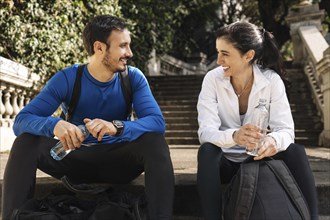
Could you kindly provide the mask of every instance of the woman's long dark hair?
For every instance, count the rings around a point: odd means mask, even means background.
[[[259,64],[265,68],[269,68],[272,69],[280,75],[283,80],[285,73],[283,65],[283,61],[277,44],[274,37],[271,33],[267,31],[263,28],[259,28],[255,25],[246,21],[239,21],[218,29],[216,33],[216,38],[222,38],[226,40],[230,43],[243,54],[244,54],[251,49],[255,51],[255,55],[251,63],[255,63]]]

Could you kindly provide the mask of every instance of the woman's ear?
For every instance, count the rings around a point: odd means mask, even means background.
[[[250,50],[245,53],[246,60],[249,62],[252,60],[253,60],[253,59],[255,55],[255,51],[251,49],[252,50]]]

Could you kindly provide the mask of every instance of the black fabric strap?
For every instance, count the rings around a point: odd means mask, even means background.
[[[240,167],[241,171],[240,172],[240,180],[239,193],[237,197],[237,201],[236,210],[234,210],[235,216],[234,214],[234,219],[247,220],[248,220],[251,213],[252,208],[255,197],[257,186],[258,179],[259,175],[259,162],[253,162],[251,163],[242,163]]]
[[[62,182],[66,188],[72,192],[76,193],[87,194],[93,195],[98,194],[105,191],[110,189],[112,185],[108,184],[73,184],[69,179],[67,176],[63,176],[61,179]]]
[[[310,215],[309,210],[306,204],[306,202],[294,178],[289,170],[285,164],[282,160],[275,160],[271,161],[265,161],[269,168],[270,168],[281,183],[283,187],[286,191],[295,205],[297,209],[298,209],[301,216],[304,220],[308,220],[310,219]]]
[[[71,121],[72,116],[75,110],[78,103],[80,97],[81,87],[81,80],[84,68],[87,65],[83,64],[78,67],[77,74],[76,78],[72,95],[71,100],[69,104],[67,113],[65,118],[67,122],[68,121]]]
[[[77,74],[70,102],[68,106],[68,109],[66,114],[64,115],[63,111],[61,114],[61,118],[65,119],[67,121],[71,121],[72,115],[73,115],[77,105],[79,101],[81,89],[81,80],[84,68],[87,64],[83,64],[79,66],[77,70]],[[120,72],[119,74],[121,86],[124,96],[127,107],[127,118],[130,118],[132,113],[132,91],[129,76],[129,72],[128,67],[127,65],[125,71]]]
[[[130,118],[132,113],[132,91],[129,76],[129,68],[127,65],[125,71],[120,72],[119,75],[121,83],[121,87],[124,95],[127,107],[127,113],[126,111],[127,118]]]

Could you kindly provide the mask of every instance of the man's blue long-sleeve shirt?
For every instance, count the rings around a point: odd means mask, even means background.
[[[76,109],[72,118],[72,123],[76,125],[83,124],[83,119],[88,118],[92,119],[99,118],[107,121],[118,120],[124,121],[125,127],[123,134],[117,137],[105,135],[101,143],[106,144],[127,141],[132,141],[136,139],[146,132],[156,132],[165,134],[165,122],[161,111],[150,90],[147,80],[141,71],[134,67],[129,66],[129,76],[132,89],[133,107],[138,119],[134,121],[126,121],[126,111],[127,107],[120,83],[120,78],[116,72],[113,79],[107,82],[101,82],[94,79],[85,65],[81,81],[81,94]],[[56,124],[61,118],[51,116],[58,108],[61,104],[62,109],[66,112],[72,95],[78,65],[76,64],[56,73],[48,82],[39,94],[26,106],[22,109],[16,117],[13,128],[15,135],[26,133],[50,137],[54,135],[53,131]],[[98,141],[90,135],[85,141],[85,143],[97,143]]]

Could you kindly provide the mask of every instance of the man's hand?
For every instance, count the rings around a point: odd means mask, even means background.
[[[92,120],[85,117],[84,122],[86,125],[86,127],[92,135],[93,137],[97,138],[98,142],[99,140],[100,142],[105,134],[110,135],[115,135],[117,131],[117,130],[112,123],[101,119],[97,119],[97,118]]]
[[[75,150],[75,148],[79,148],[81,144],[82,141],[84,141],[84,136],[81,130],[75,125],[63,120],[61,120],[55,125],[53,133],[62,143],[64,148],[67,149]]]

